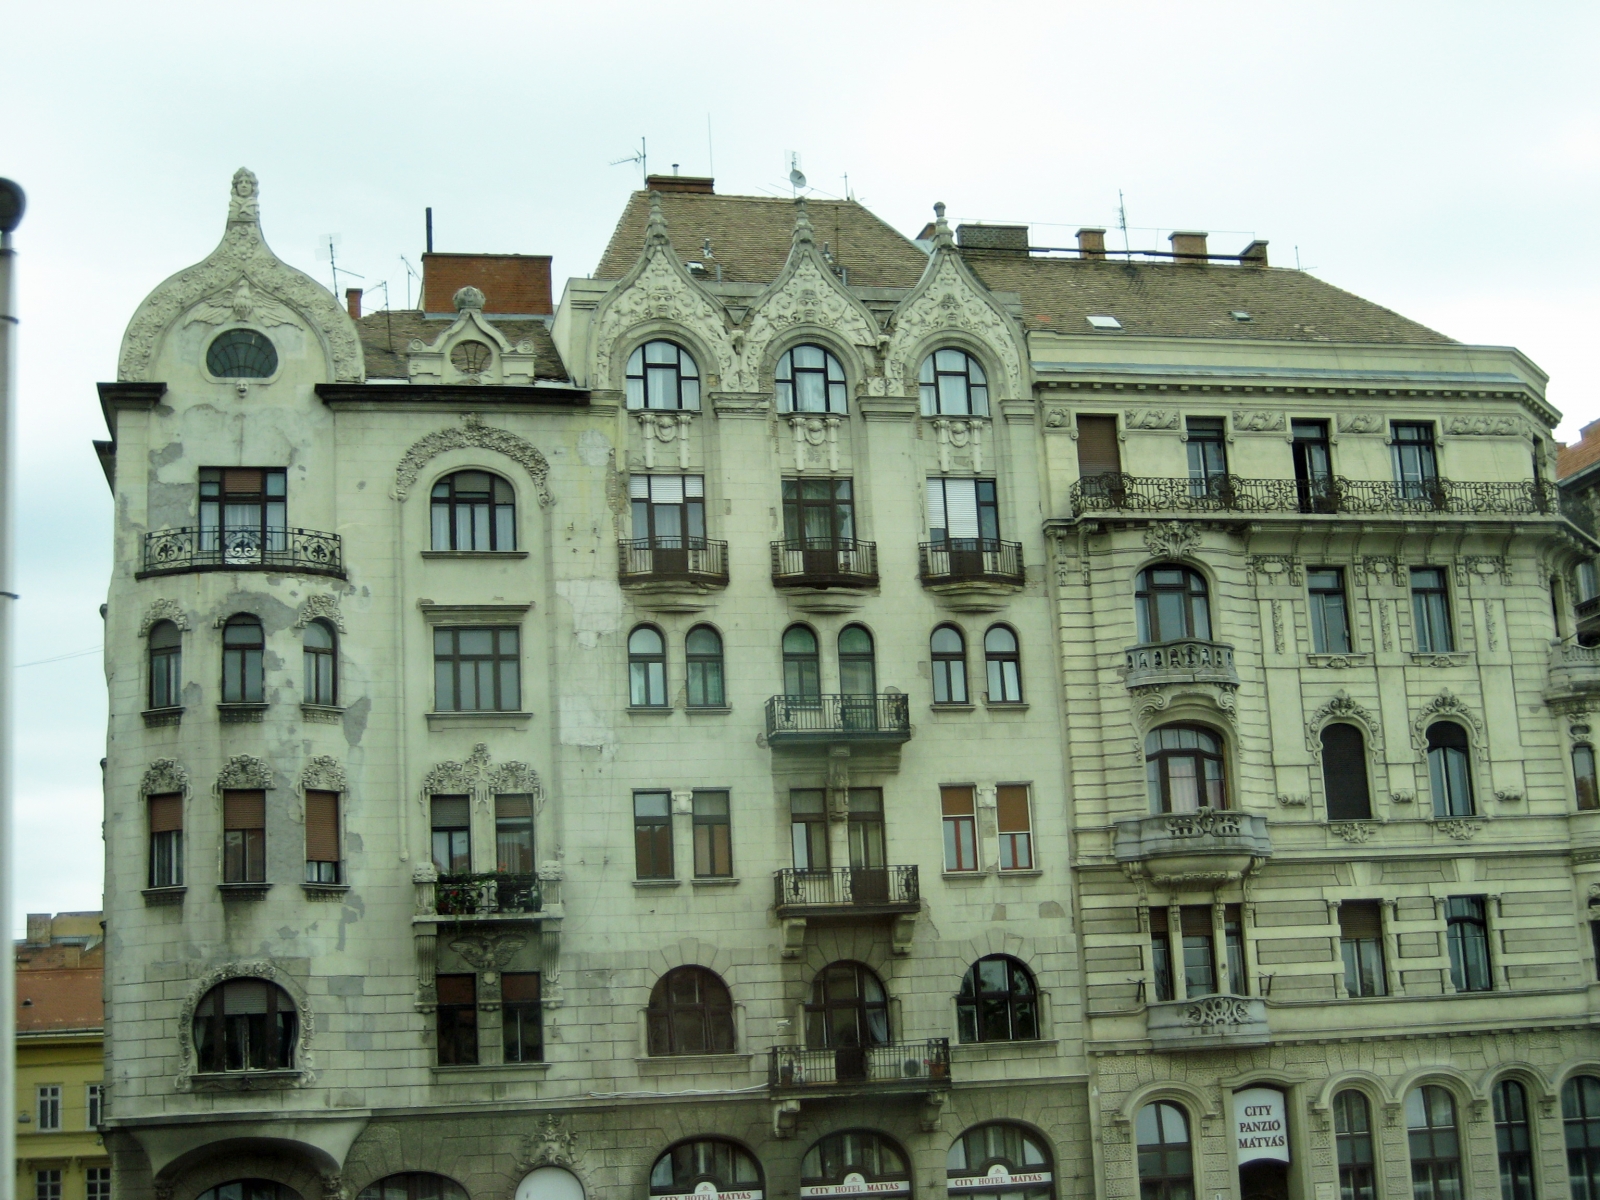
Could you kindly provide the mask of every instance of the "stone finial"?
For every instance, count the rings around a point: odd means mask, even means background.
[[[954,239],[946,219],[946,206],[942,201],[934,203],[935,221],[935,231],[933,239],[934,248],[947,248],[955,246]]]
[[[468,285],[460,289],[454,294],[453,301],[454,306],[457,311],[470,310],[482,311],[485,303],[485,296],[481,289]]]
[[[793,244],[810,243],[814,241],[814,230],[808,214],[806,200],[804,196],[795,198],[796,217],[793,235]]]
[[[669,244],[667,224],[662,208],[662,194],[658,191],[652,191],[649,196],[650,210],[646,233],[646,245],[661,244]]]
[[[257,223],[259,219],[258,198],[259,187],[256,175],[247,168],[241,167],[233,176],[229,202],[228,223]]]

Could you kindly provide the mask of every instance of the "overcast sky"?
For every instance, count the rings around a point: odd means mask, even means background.
[[[1134,245],[1161,249],[1171,228],[1210,229],[1215,252],[1268,238],[1274,265],[1295,265],[1464,341],[1519,346],[1549,374],[1565,437],[1600,413],[1595,339],[1600,131],[1594,58],[1600,7],[1591,3],[1082,3],[516,3],[91,3],[9,3],[0,19],[0,173],[25,185],[31,207],[21,230],[20,664],[19,689],[17,914],[100,906],[99,771],[106,729],[98,611],[107,583],[111,504],[89,442],[105,435],[93,384],[113,378],[121,333],[140,300],[166,276],[206,256],[222,235],[229,177],[243,164],[260,176],[264,233],[279,256],[327,281],[318,240],[337,233],[340,262],[402,307],[431,204],[437,250],[552,253],[557,281],[590,272],[640,172],[622,159],[647,139],[651,170],[716,175],[718,191],[787,195],[790,151],[819,195],[853,194],[912,236],[944,199],[953,218],[1031,223],[1035,244],[1063,245],[1080,224],[1116,226],[1120,188]]]

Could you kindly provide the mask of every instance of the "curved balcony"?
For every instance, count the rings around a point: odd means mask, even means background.
[[[434,883],[434,911],[439,915],[465,918],[528,915],[539,913],[544,905],[540,881],[535,875],[497,872],[481,873],[442,874]]]
[[[863,742],[903,743],[911,737],[908,697],[899,693],[876,694],[830,694],[815,696],[773,696],[766,703],[766,736],[771,746]]]
[[[1115,822],[1114,854],[1119,863],[1140,863],[1143,873],[1157,882],[1180,880],[1223,882],[1240,878],[1273,853],[1264,816],[1229,810],[1203,808],[1191,813],[1166,813]]]
[[[1125,651],[1125,682],[1128,687],[1182,683],[1211,683],[1237,688],[1240,682],[1234,666],[1233,646],[1200,639],[1176,639],[1171,641],[1134,646]]]
[[[1600,648],[1562,642],[1551,646],[1549,658],[1546,698],[1552,701],[1580,699],[1600,694]]]
[[[1557,486],[1546,481],[1466,482],[1441,479],[1412,482],[1353,480],[1337,477],[1316,481],[1281,478],[1262,479],[1225,475],[1202,481],[1181,477],[1140,477],[1117,472],[1081,479],[1072,485],[1070,497],[1075,517],[1092,513],[1127,514],[1204,513],[1276,513],[1411,517],[1420,516],[1504,516],[1561,515],[1563,511]]]
[[[619,580],[623,585],[646,584],[699,585],[705,587],[724,587],[728,584],[727,543],[700,538],[659,537],[619,541]]]
[[[344,577],[341,537],[337,534],[299,529],[264,529],[257,526],[240,528],[187,527],[147,533],[144,538],[143,565],[137,578],[174,573],[227,570],[290,572]]]
[[[921,1093],[950,1086],[950,1060],[948,1039],[938,1038],[922,1041],[892,1043],[880,1046],[809,1049],[798,1047],[772,1047],[769,1060],[769,1088],[781,1092],[802,1092],[814,1090],[858,1091],[873,1093],[905,1091]]]
[[[890,865],[879,867],[850,867],[813,870],[784,868],[775,873],[775,911],[780,918],[800,916],[808,917],[889,915],[918,912],[921,908],[918,866],[914,865]]]
[[[1196,1049],[1214,1049],[1224,1046],[1249,1046],[1266,1044],[1270,1039],[1264,1000],[1224,993],[1186,1000],[1148,1004],[1146,1013],[1147,1035],[1156,1049],[1169,1050]]]
[[[979,538],[954,538],[939,542],[919,543],[920,578],[924,586],[977,583],[998,584],[1017,588],[1025,582],[1021,543]]]
[[[772,581],[776,588],[869,588],[878,586],[879,580],[875,542],[846,539],[801,539],[772,542],[771,546]]]

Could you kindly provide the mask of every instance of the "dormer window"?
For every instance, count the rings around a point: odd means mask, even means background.
[[[627,408],[635,409],[699,410],[701,406],[700,388],[701,383],[697,365],[689,352],[670,340],[654,340],[636,348],[628,360],[626,380]]]
[[[450,352],[450,361],[456,370],[465,375],[479,375],[488,370],[492,363],[492,352],[489,346],[480,341],[468,340],[457,343]]]
[[[214,377],[229,379],[268,378],[277,371],[278,357],[272,342],[263,334],[250,329],[231,329],[223,332],[212,341],[207,351],[206,360],[207,369]]]

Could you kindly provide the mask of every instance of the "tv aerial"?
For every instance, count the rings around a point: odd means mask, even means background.
[[[647,180],[648,176],[647,163],[647,149],[645,137],[641,136],[640,143],[640,150],[632,155],[612,161],[610,165],[621,165],[629,163],[637,164],[641,170],[641,178]]]

